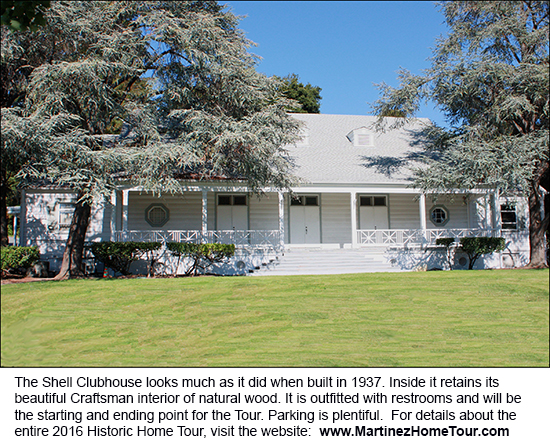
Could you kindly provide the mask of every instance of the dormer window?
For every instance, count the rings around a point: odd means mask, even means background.
[[[363,128],[356,129],[352,131],[346,136],[349,141],[356,147],[374,147],[374,138],[372,133],[368,129],[363,127]]]

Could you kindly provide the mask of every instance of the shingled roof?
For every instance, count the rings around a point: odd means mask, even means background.
[[[314,114],[292,114],[292,116],[304,123],[304,138],[302,142],[287,148],[296,166],[296,176],[315,184],[356,184],[360,185],[385,184],[409,184],[411,176],[411,167],[420,164],[417,160],[420,148],[412,145],[416,134],[426,125],[430,123],[428,119],[418,119],[402,128],[378,134],[373,128],[378,117],[369,116]],[[373,136],[369,138],[362,138],[354,143],[368,143],[361,146],[354,145],[353,134]],[[387,118],[390,124],[396,118]]]

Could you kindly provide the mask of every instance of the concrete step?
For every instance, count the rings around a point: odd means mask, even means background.
[[[355,273],[368,272],[386,272],[396,271],[400,270],[389,263],[385,250],[379,249],[365,249],[361,250],[347,249],[299,249],[293,248],[280,255],[269,263],[264,264],[251,272],[253,276],[274,275],[309,275]]]

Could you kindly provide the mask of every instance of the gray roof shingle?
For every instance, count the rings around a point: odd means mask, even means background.
[[[312,184],[409,184],[411,175],[410,168],[419,163],[415,159],[419,151],[419,147],[414,147],[411,143],[414,139],[414,134],[430,122],[426,119],[419,119],[401,128],[378,134],[373,127],[377,117],[369,116],[314,114],[292,114],[292,116],[303,123],[307,129],[309,144],[292,146],[287,148],[296,166],[296,175]],[[354,146],[346,136],[352,131],[361,128],[368,128],[373,136],[374,146]],[[395,118],[387,118],[391,122]]]

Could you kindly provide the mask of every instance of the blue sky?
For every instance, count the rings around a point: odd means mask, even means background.
[[[397,71],[401,66],[416,74],[429,66],[429,58],[437,37],[446,33],[447,28],[442,14],[433,2],[423,1],[258,1],[220,1],[239,16],[248,16],[240,21],[240,28],[245,31],[247,38],[258,44],[250,51],[263,58],[257,69],[269,76],[274,75],[284,76],[295,72],[305,84],[310,83],[322,88],[321,114],[340,114],[367,115],[371,113],[369,104],[378,98],[380,92],[372,85],[383,81],[397,88]],[[429,118],[442,125],[444,116],[431,105],[421,108],[419,116]]]

